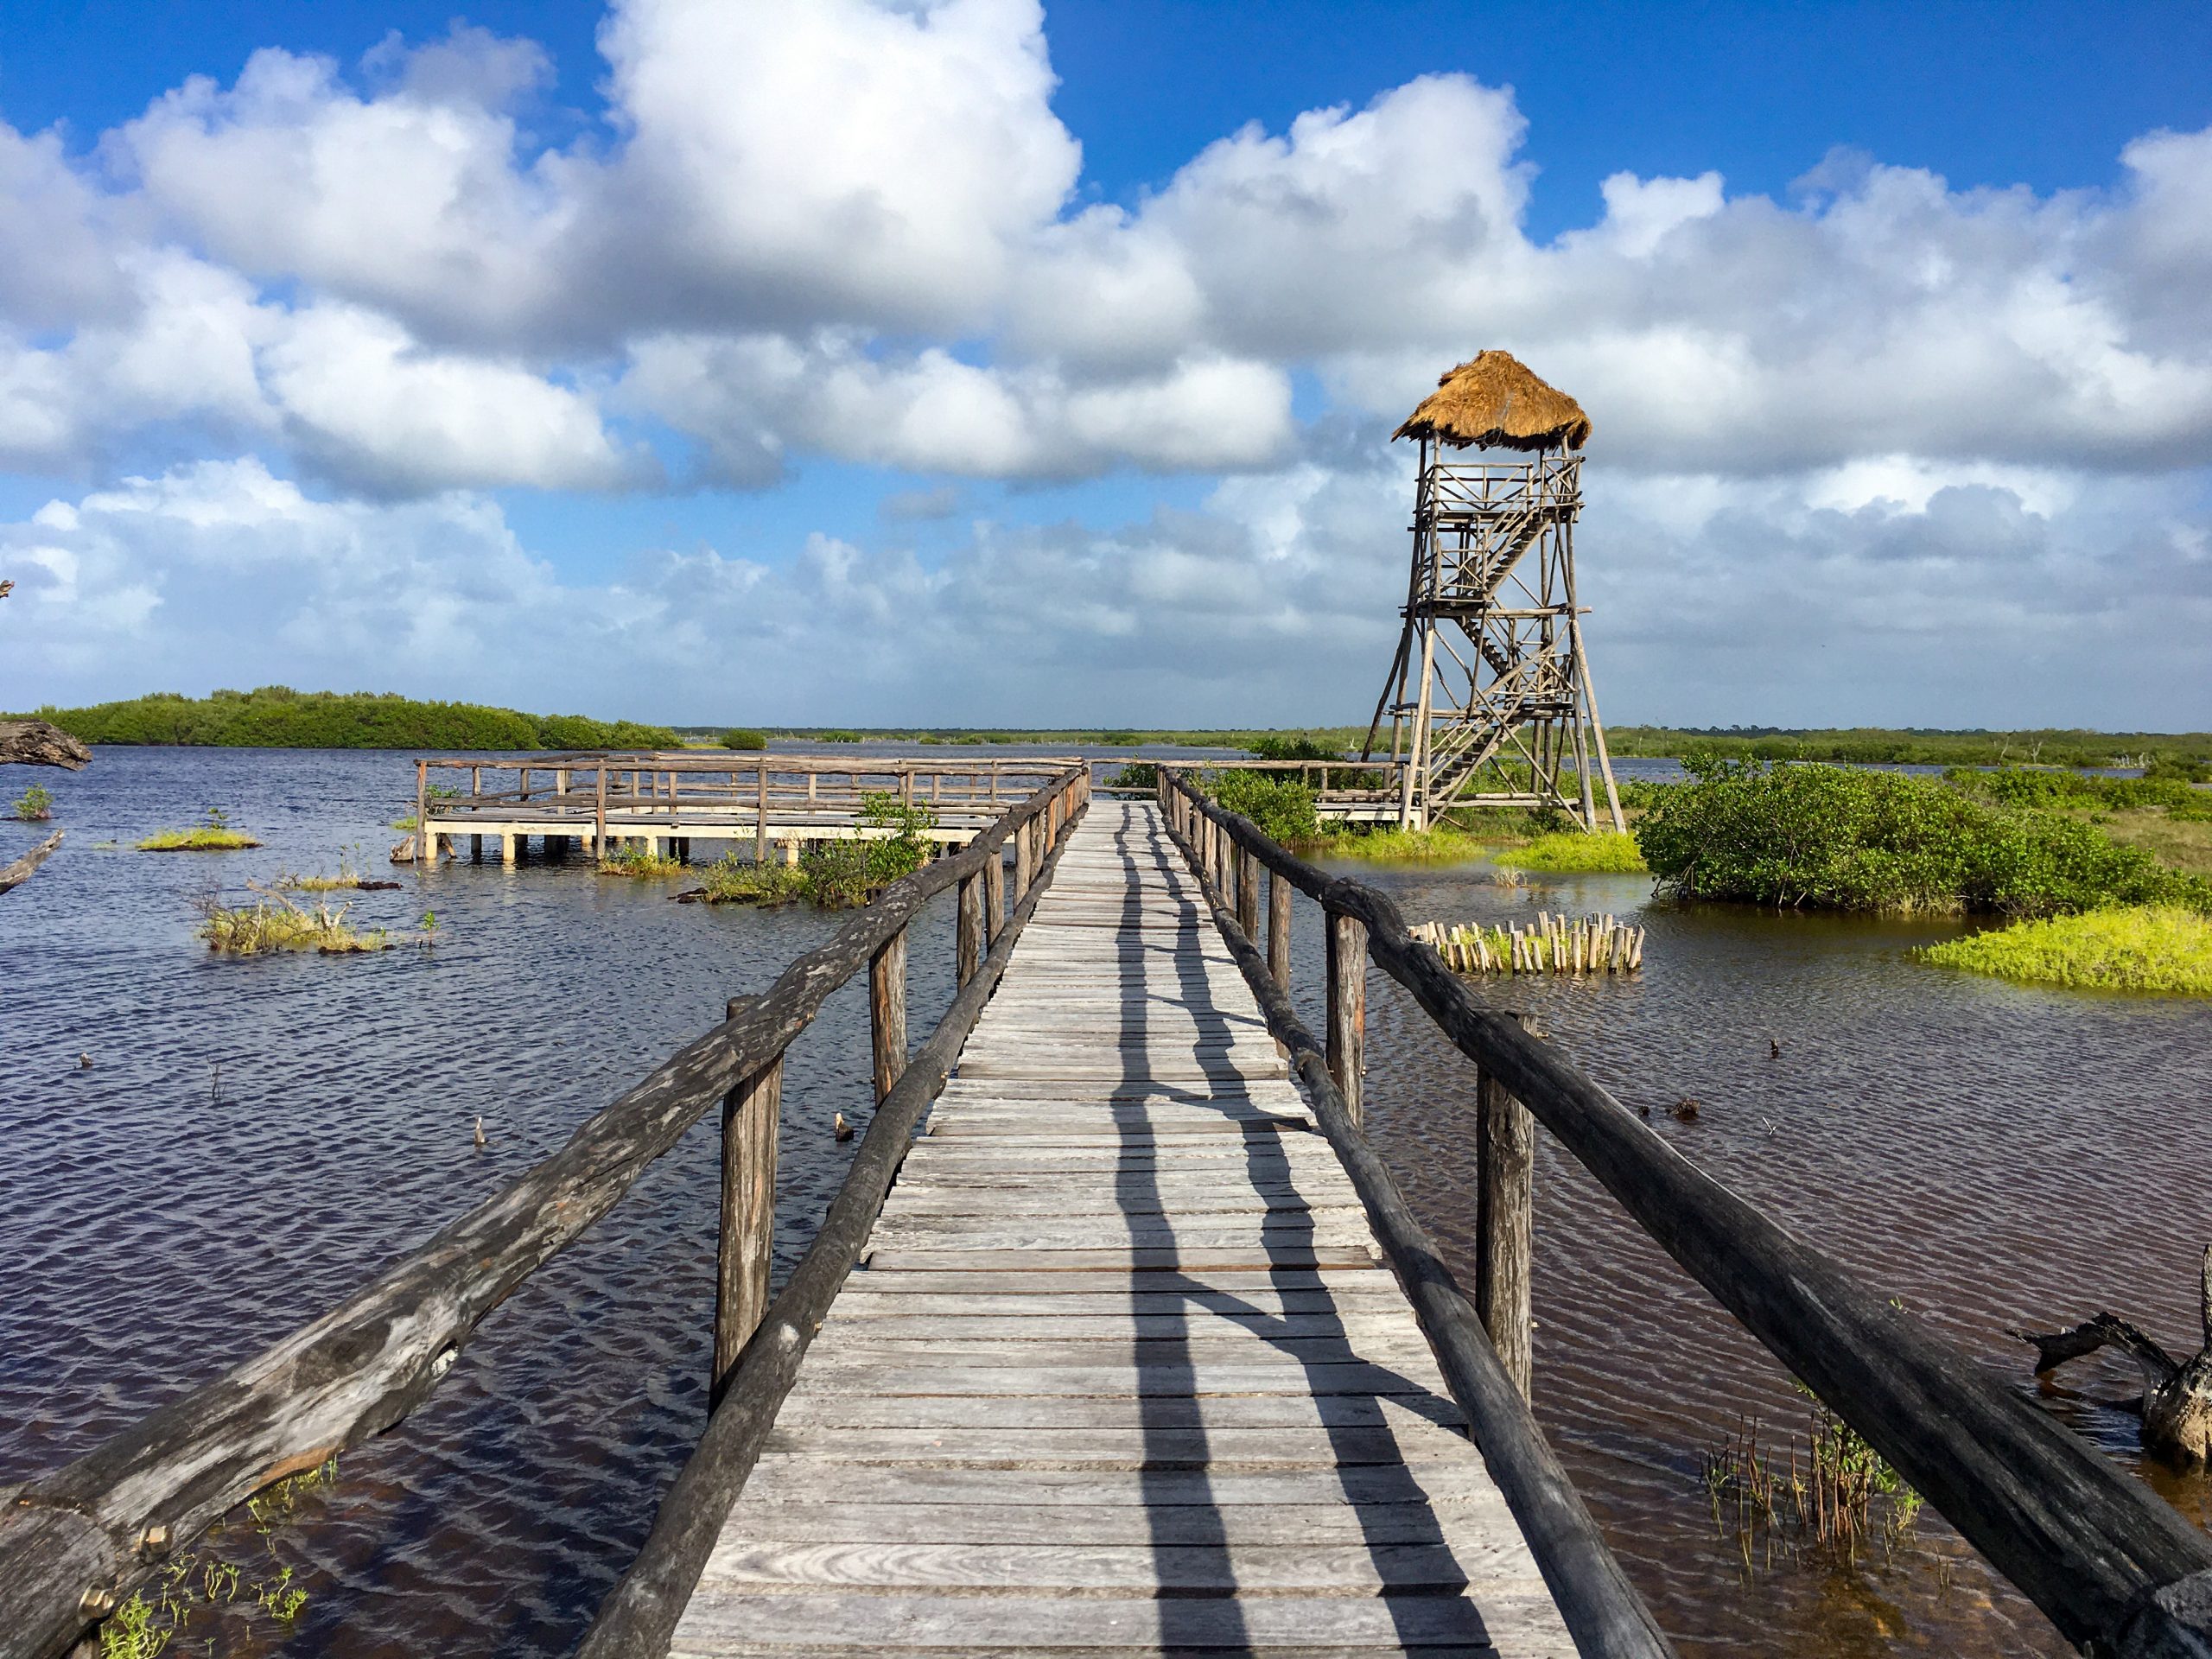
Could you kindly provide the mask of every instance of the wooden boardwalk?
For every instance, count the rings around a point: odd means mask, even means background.
[[[841,1292],[677,1629],[674,1655],[965,1654],[1569,1655],[1574,1650],[1525,1544],[1472,1446],[1344,1173],[1309,1116],[1154,807],[1095,800],[877,1224],[869,1260]]]

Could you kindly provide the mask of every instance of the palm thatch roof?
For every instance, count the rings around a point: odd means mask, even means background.
[[[1502,350],[1486,350],[1441,376],[1437,391],[1426,397],[1392,437],[1432,438],[1454,447],[1502,447],[1527,451],[1582,448],[1591,436],[1592,423],[1574,399],[1543,381],[1510,354]]]

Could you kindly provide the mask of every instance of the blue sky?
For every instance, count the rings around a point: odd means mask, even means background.
[[[1598,422],[1583,553],[1599,680],[1613,720],[2212,726],[2203,658],[2211,428],[2212,10],[2186,6],[1248,6],[964,0],[884,11],[626,0],[624,5],[95,4],[12,8],[0,57],[0,571],[19,580],[0,646],[0,704],[281,678],[691,720],[920,721],[1293,723],[1358,717],[1388,658],[1405,480],[1387,431],[1435,373],[1484,346],[1505,346],[1582,397]],[[2110,676],[2061,674],[2086,649],[2113,653]]]

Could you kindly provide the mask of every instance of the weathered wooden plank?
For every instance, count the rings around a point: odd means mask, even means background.
[[[917,1503],[893,1500],[852,1503],[747,1501],[742,1531],[734,1526],[728,1537],[790,1541],[969,1544],[1017,1548],[1033,1546],[1398,1544],[1471,1541],[1478,1549],[1485,1535],[1519,1539],[1501,1498],[1438,1506],[1408,1503],[1361,1506],[1338,1500],[1306,1504],[1207,1505],[1033,1505],[1026,1503]]]
[[[803,1376],[778,1417],[778,1427],[1065,1429],[1198,1428],[1286,1429],[1368,1428],[1438,1425],[1465,1439],[1459,1415],[1447,1402],[1431,1395],[1256,1395],[1168,1399],[1126,1396],[1029,1396],[943,1398],[838,1394],[816,1395]]]
[[[1332,1393],[1367,1395],[1440,1392],[1441,1385],[1432,1367],[1325,1362],[1270,1364],[1229,1363],[1135,1366],[944,1365],[923,1369],[893,1363],[841,1363],[827,1356],[813,1357],[808,1371],[817,1392],[933,1395],[1161,1395]]]
[[[1341,1427],[1319,1428],[1162,1427],[1055,1429],[992,1427],[815,1427],[778,1428],[765,1449],[832,1464],[907,1465],[1005,1469],[1068,1468],[1236,1470],[1402,1465],[1463,1459],[1470,1449],[1463,1436],[1431,1426],[1424,1435],[1409,1429]]]

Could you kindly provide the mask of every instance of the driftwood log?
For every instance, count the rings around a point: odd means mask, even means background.
[[[2109,1346],[2125,1352],[2136,1362],[2141,1375],[2145,1446],[2154,1453],[2184,1462],[2212,1461],[2212,1249],[2207,1249],[2201,1268],[2200,1311],[2202,1344],[2193,1358],[2177,1363],[2158,1342],[2135,1325],[2104,1311],[2068,1331],[2040,1334],[2016,1330],[2012,1334],[2037,1349],[2035,1373],[2044,1376],[2065,1363]]]
[[[0,720],[0,763],[56,766],[73,770],[81,769],[92,760],[91,750],[79,739],[41,719]]]
[[[0,868],[0,893],[4,893],[28,879],[62,842],[63,832],[58,830],[46,840],[19,858]]]

